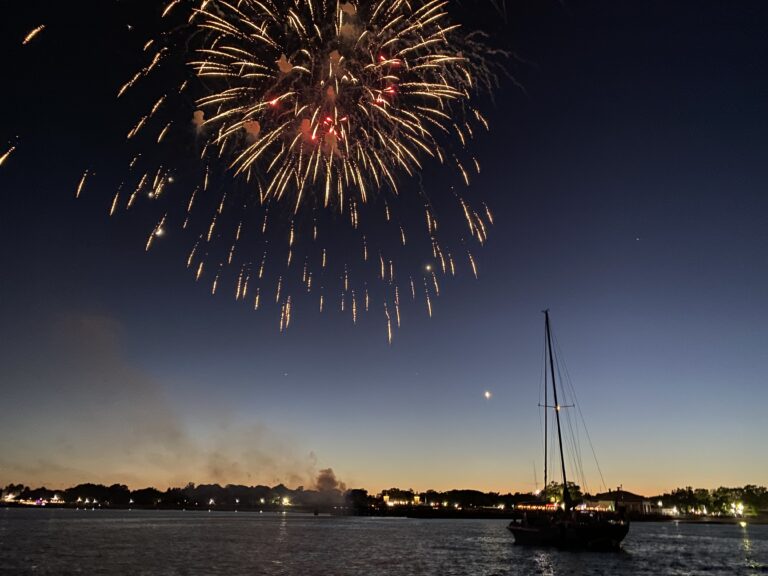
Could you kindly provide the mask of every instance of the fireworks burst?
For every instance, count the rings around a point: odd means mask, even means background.
[[[322,188],[322,205],[344,207],[345,195],[354,195],[359,202],[366,202],[371,181],[378,189],[384,183],[396,191],[396,174],[400,169],[410,174],[421,169],[420,156],[445,156],[432,132],[454,129],[463,136],[463,131],[450,116],[452,102],[464,100],[471,77],[464,57],[445,50],[450,34],[459,27],[439,23],[446,17],[445,2],[433,0],[408,14],[403,2],[377,2],[363,12],[350,3],[316,3],[309,0],[279,8],[258,2],[243,2],[237,7],[222,3],[208,3],[192,17],[200,28],[211,31],[192,65],[199,78],[208,79],[216,86],[212,94],[199,99],[199,127],[211,133],[210,144],[219,156],[226,155],[234,172],[250,178],[259,162],[265,164],[269,182],[261,193],[269,200],[289,196],[296,212],[308,194]]]
[[[321,309],[339,293],[339,309],[350,314],[354,323],[370,306],[369,280],[375,275],[383,288],[380,307],[391,342],[393,326],[400,326],[400,294],[409,284],[415,300],[414,273],[397,273],[396,266],[409,242],[423,264],[425,256],[436,264],[425,271],[421,264],[427,312],[433,314],[433,299],[439,295],[438,273],[455,275],[457,269],[452,250],[466,254],[465,263],[478,276],[470,244],[484,244],[492,219],[489,209],[475,210],[453,190],[440,194],[456,201],[468,228],[468,238],[458,234],[459,247],[446,247],[439,236],[436,209],[423,190],[407,204],[399,190],[402,178],[420,177],[427,160],[454,165],[466,186],[481,166],[465,149],[478,128],[487,129],[489,124],[473,102],[478,92],[489,89],[495,79],[486,59],[493,54],[480,35],[464,33],[448,14],[449,0],[376,0],[358,3],[335,0],[171,0],[161,14],[176,24],[175,31],[145,43],[149,63],[118,90],[120,98],[159,70],[184,69],[177,87],[156,95],[126,136],[142,150],[130,161],[130,181],[121,184],[110,204],[110,214],[144,200],[168,199],[145,243],[148,251],[174,220],[185,230],[200,230],[186,263],[199,281],[210,269],[213,293],[230,269],[236,299],[245,301],[250,281],[253,309],[259,309],[266,282],[274,282],[280,330],[289,328],[298,292],[317,295]],[[203,170],[184,198],[174,191],[172,160],[148,168],[147,142],[176,152],[193,131]],[[420,234],[406,233],[414,198],[427,226]],[[329,251],[340,253],[333,266],[329,261]],[[341,242],[339,228],[349,234]]]

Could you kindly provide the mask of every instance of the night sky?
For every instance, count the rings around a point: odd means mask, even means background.
[[[114,99],[118,87],[132,74],[157,14],[135,2],[91,2],[70,10],[44,2],[0,2],[4,85],[0,95],[0,152],[18,147],[0,168],[0,405],[0,484],[11,482],[57,487],[86,481],[164,487],[192,482],[310,485],[317,469],[331,467],[349,487],[522,491],[542,482],[540,402],[544,307],[549,309],[608,486],[649,494],[684,485],[710,487],[768,482],[765,454],[768,350],[768,4],[731,1],[559,2],[510,0],[505,22],[485,3],[469,13],[492,32],[492,41],[516,52],[509,66],[516,82],[504,80],[486,109],[492,129],[471,144],[484,166],[467,195],[487,201],[496,218],[486,247],[476,252],[480,279],[467,272],[444,282],[431,319],[418,307],[409,308],[390,346],[380,313],[364,315],[356,326],[340,312],[297,309],[291,328],[280,334],[274,314],[255,312],[192,280],[184,265],[189,245],[170,235],[157,249],[145,254],[146,222],[127,216],[108,218],[109,202],[126,164],[122,144],[134,117]],[[456,173],[430,163],[422,180],[435,190],[456,183]],[[73,194],[84,169],[97,173],[79,200]],[[21,42],[28,31],[43,22],[47,28],[26,47]]]

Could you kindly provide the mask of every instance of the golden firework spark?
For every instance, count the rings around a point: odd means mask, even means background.
[[[16,149],[16,146],[11,146],[5,153],[0,156],[0,166],[2,166],[5,162],[11,155]]]
[[[43,24],[31,30],[25,37],[22,42],[22,45],[27,45],[47,27]]]
[[[75,196],[77,198],[79,198],[85,186],[86,182],[87,179],[89,175],[89,171],[87,169],[83,174],[80,180],[76,189]]]

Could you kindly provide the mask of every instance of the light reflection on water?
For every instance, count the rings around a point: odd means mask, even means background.
[[[554,571],[552,567],[551,558],[552,551],[546,550],[537,550],[533,552],[533,556],[537,569],[536,573],[545,576],[554,576]]]
[[[522,575],[560,576],[565,575],[768,575],[768,526],[696,525],[677,523],[634,523],[620,553],[566,552],[515,546],[504,521],[474,520],[415,520],[380,518],[336,518],[319,516],[151,511],[93,511],[0,509],[0,575],[32,574],[140,575],[196,576],[223,574],[257,576],[321,575],[328,576],[388,575],[483,576]]]

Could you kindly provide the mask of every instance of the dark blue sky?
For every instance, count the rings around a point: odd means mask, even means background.
[[[39,5],[8,7],[0,28],[6,72],[1,100],[0,153],[14,143],[18,148],[0,169],[0,267],[0,389],[7,410],[0,422],[0,482],[57,483],[92,480],[157,484],[192,481],[308,483],[315,467],[332,467],[350,486],[522,490],[541,480],[538,402],[543,332],[542,308],[549,307],[608,484],[648,493],[681,485],[765,483],[768,475],[764,457],[768,315],[768,143],[768,7],[759,2],[523,2],[508,9],[509,26],[493,25],[494,40],[511,47],[519,57],[511,69],[522,89],[506,81],[488,111],[492,130],[473,144],[484,167],[469,195],[488,201],[496,219],[487,247],[477,252],[479,281],[467,273],[445,282],[432,319],[414,307],[388,347],[380,316],[366,315],[355,327],[340,313],[299,312],[289,331],[280,334],[273,320],[193,282],[184,268],[186,245],[172,240],[146,255],[144,222],[105,215],[113,192],[95,182],[77,202],[73,190],[86,167],[109,182],[126,163],[117,150],[127,121],[112,95],[132,69],[132,52],[144,39],[133,39],[120,20],[139,11],[129,2],[78,17]],[[456,177],[429,166],[427,185],[442,186]],[[25,32],[44,21],[48,27],[31,45],[20,47]]]

